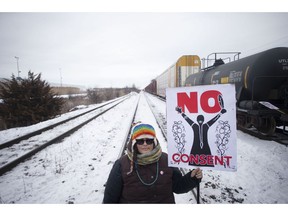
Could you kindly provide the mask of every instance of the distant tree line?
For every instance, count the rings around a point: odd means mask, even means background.
[[[87,95],[89,99],[90,103],[101,103],[101,102],[110,100],[130,93],[131,92],[139,92],[139,89],[136,88],[135,85],[132,85],[132,87],[118,88],[91,88],[87,90]]]

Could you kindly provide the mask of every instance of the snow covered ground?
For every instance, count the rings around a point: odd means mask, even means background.
[[[264,141],[246,134],[240,131],[237,131],[237,158],[238,168],[237,172],[210,171],[206,170],[204,171],[204,177],[201,184],[200,191],[203,203],[251,203],[256,204],[265,203],[269,204],[274,203],[288,203],[288,172],[286,171],[288,163],[288,147],[272,141]],[[149,99],[152,100],[159,112],[165,113],[166,106],[162,105],[166,103],[164,103],[150,96]],[[187,199],[185,203],[190,203]]]
[[[167,151],[167,145],[147,104],[144,94],[134,94],[126,101],[80,129],[62,142],[48,147],[20,165],[0,177],[0,203],[17,203],[40,204],[44,203],[61,204],[69,203],[82,204],[101,204],[103,198],[104,186],[113,163],[118,156],[127,131],[127,125],[133,114],[131,110],[135,107],[139,97],[139,105],[136,120],[151,124],[155,127],[158,138],[164,151]],[[288,173],[286,169],[288,165],[288,148],[273,141],[263,141],[241,132],[237,131],[238,172],[208,171],[203,171],[204,175],[200,188],[202,203],[216,203],[272,204],[277,203],[288,204]],[[10,129],[0,132],[1,142],[11,139],[18,133],[38,127],[46,122],[31,127]],[[180,195],[176,195],[176,203],[197,203],[190,193]],[[164,103],[153,98],[149,97],[159,112],[165,116],[166,109]]]

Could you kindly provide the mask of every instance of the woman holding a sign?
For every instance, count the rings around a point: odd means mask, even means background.
[[[202,170],[198,168],[190,172],[183,176],[177,167],[168,167],[168,159],[167,154],[162,152],[161,147],[156,136],[154,128],[148,124],[139,124],[133,127],[130,141],[128,144],[127,155],[123,156],[115,162],[108,178],[104,194],[103,203],[175,203],[173,192],[176,193],[186,193],[198,185],[202,177]]]

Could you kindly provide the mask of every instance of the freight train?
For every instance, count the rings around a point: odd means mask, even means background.
[[[288,134],[286,127],[288,124],[288,47],[280,47],[271,49],[240,59],[225,64],[222,59],[217,59],[215,53],[215,64],[207,68],[203,68],[198,72],[192,73],[185,79],[185,83],[182,85],[176,82],[176,87],[187,86],[233,83],[236,89],[237,111],[237,126],[244,128],[256,128],[257,132],[271,137],[277,129],[281,128],[283,134]],[[153,83],[154,91],[149,91],[149,88],[144,89],[155,94],[159,94],[158,82],[156,77],[156,82],[152,82],[148,87]],[[178,76],[176,74],[174,78]]]
[[[198,73],[200,72],[201,62],[199,56],[195,55],[184,55],[177,60],[176,63],[173,64],[155,79],[151,81],[151,82],[145,89],[145,91],[164,97],[165,97],[165,89],[169,87],[169,88],[174,87],[184,86],[186,80],[189,75]]]

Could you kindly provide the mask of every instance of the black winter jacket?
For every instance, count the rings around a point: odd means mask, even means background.
[[[138,165],[137,168],[138,173],[137,175],[135,164],[133,172],[127,175],[130,169],[130,161],[127,155],[123,156],[118,160],[115,163],[109,175],[104,194],[103,203],[175,203],[174,194],[172,193],[185,193],[196,187],[199,181],[195,177],[191,178],[191,172],[187,173],[184,177],[181,173],[178,168],[168,167],[168,157],[166,153],[162,153],[158,163],[158,177],[156,172],[157,168],[157,163],[142,166]],[[156,177],[157,179],[154,184],[150,185],[155,179]]]

